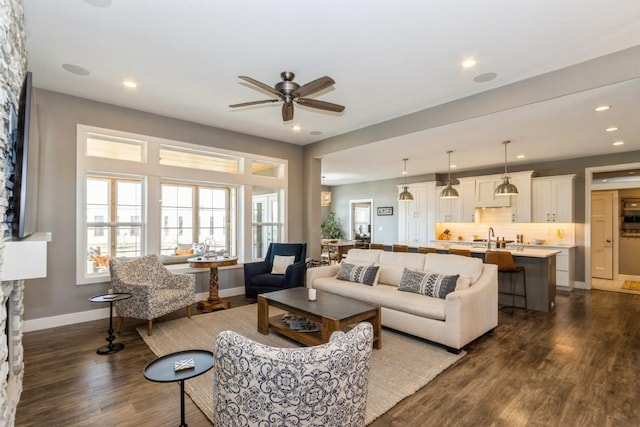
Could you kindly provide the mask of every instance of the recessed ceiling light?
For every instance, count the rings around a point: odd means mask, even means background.
[[[73,64],[64,64],[63,63],[62,68],[70,73],[82,76],[90,75],[90,71],[83,67]]]
[[[302,129],[301,128],[299,125],[293,125],[292,128],[293,131],[298,132]]]
[[[320,131],[312,131],[311,130],[310,135],[319,136],[317,135],[322,135],[322,132]]]
[[[472,58],[469,58],[462,62],[462,67],[465,68],[471,68],[475,66],[476,64],[476,60]]]
[[[478,83],[482,83],[490,81],[496,78],[497,74],[493,72],[487,72],[489,73],[484,73],[477,76],[473,78],[473,81]]]
[[[98,7],[105,8],[110,6],[112,2],[112,0],[83,0],[84,2],[93,6]]]
[[[617,146],[619,146],[624,145],[624,141],[616,141],[615,143],[614,141],[612,145]]]
[[[137,87],[137,83],[131,80],[126,80],[122,83],[125,87],[130,88],[135,88]]]
[[[612,107],[607,105],[603,105],[595,108],[595,111],[598,112],[605,111],[611,108]]]
[[[604,183],[608,182],[608,180],[606,179],[602,179],[603,184]]]
[[[520,154],[515,157],[518,159],[524,159],[525,157],[525,155],[524,154]]]
[[[612,126],[613,127],[609,127],[605,129],[607,133],[608,132],[613,132],[618,130],[618,127]]]
[[[454,164],[451,164],[450,166],[451,168],[455,168],[458,166]]]

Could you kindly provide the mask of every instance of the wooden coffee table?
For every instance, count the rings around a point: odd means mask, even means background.
[[[367,321],[372,324],[374,332],[373,348],[381,349],[381,314],[380,307],[368,304],[363,302],[318,290],[316,301],[308,301],[308,289],[300,287],[272,292],[258,295],[258,331],[266,335],[271,330],[288,337],[302,344],[309,346],[317,345],[328,342],[332,333],[362,321]],[[307,318],[321,325],[319,332],[300,332],[292,329],[282,321],[282,315],[269,317],[269,309],[270,305]]]

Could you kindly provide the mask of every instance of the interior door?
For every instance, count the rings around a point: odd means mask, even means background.
[[[605,192],[592,192],[591,209],[591,249],[592,259],[591,261],[592,269],[591,273],[593,278],[613,279],[613,193],[609,191]]]

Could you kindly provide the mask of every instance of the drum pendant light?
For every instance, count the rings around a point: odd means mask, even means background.
[[[509,182],[509,176],[507,172],[507,145],[511,142],[508,140],[502,143],[505,148],[505,171],[503,177],[503,183],[498,186],[495,190],[494,195],[499,196],[508,196],[517,195],[518,193],[517,187]]]
[[[440,193],[440,198],[445,199],[452,199],[459,198],[458,191],[452,187],[450,169],[451,171],[451,160],[450,162],[452,150],[447,151],[448,157],[448,172],[447,185],[445,189]]]
[[[408,158],[403,158],[404,164],[404,173],[403,171],[404,179],[404,183],[403,190],[399,195],[399,201],[410,201],[414,200],[414,198],[412,194],[408,191],[408,187],[406,181],[407,171],[406,164],[408,160]]]

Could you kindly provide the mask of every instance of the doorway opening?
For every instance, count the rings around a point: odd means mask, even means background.
[[[357,248],[359,244],[363,247],[367,247],[372,242],[373,222],[372,208],[373,204],[373,199],[361,199],[359,200],[350,200],[349,239],[355,241]]]
[[[636,163],[586,169],[585,180],[585,280],[587,289],[594,289],[627,293],[640,294],[640,265],[637,261],[640,255],[640,207],[635,211],[633,201],[640,201],[640,175],[637,171],[640,164]]]

